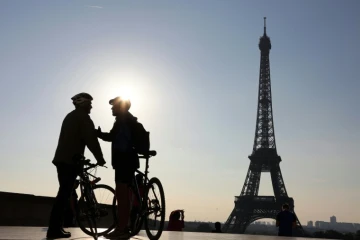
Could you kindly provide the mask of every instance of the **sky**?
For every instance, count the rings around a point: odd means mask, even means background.
[[[7,1],[0,1],[0,133],[0,191],[15,192],[55,197],[58,186],[56,169],[52,163],[63,119],[73,108],[70,98],[80,92],[89,92],[94,98],[91,119],[105,131],[110,131],[114,120],[108,101],[119,94],[128,94],[132,102],[131,111],[151,134],[151,148],[157,150],[158,155],[150,161],[150,177],[159,177],[165,189],[167,217],[173,209],[185,209],[185,220],[225,222],[234,207],[234,197],[240,194],[249,165],[248,157],[252,152],[255,130],[260,59],[259,38],[263,33],[263,17],[267,16],[267,31],[272,43],[270,58],[274,121],[277,150],[282,159],[280,165],[288,194],[294,198],[296,212],[303,225],[310,220],[328,220],[334,214],[339,222],[360,222],[359,138],[360,132],[359,94],[360,82],[358,78],[360,49],[360,1],[311,0],[297,1],[214,1],[210,0],[158,1]],[[111,166],[110,143],[100,142],[109,169],[98,169],[97,173],[105,184],[114,186],[114,172]],[[269,173],[262,173],[259,195],[273,195]],[[88,149],[85,156],[94,160]]]

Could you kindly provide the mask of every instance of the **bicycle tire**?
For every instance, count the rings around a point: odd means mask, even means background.
[[[161,183],[159,179],[155,177],[149,180],[149,182],[146,187],[145,196],[143,196],[147,198],[147,202],[145,220],[145,227],[146,233],[149,239],[152,240],[158,240],[160,237],[164,228],[165,216],[165,208],[166,210],[165,201],[165,197],[163,188]],[[149,195],[150,191],[153,191],[153,185],[157,185],[160,193],[160,208],[158,211],[158,206],[155,207],[155,214],[157,217],[158,213],[160,217],[159,226],[159,227],[156,234],[155,235],[151,232],[152,230],[150,227],[150,223],[154,223],[154,221],[150,222],[149,216],[151,215],[151,211],[153,208],[152,204],[153,204],[159,201],[159,199],[153,200],[149,200]],[[157,221],[155,217],[155,223],[156,225]],[[149,205],[149,201],[151,202],[150,207]]]
[[[140,215],[140,216],[137,217],[135,225],[133,228],[132,230],[131,228],[131,236],[133,236],[137,235],[140,231],[143,225],[144,221],[144,217]]]
[[[104,214],[105,214],[106,209],[104,208],[98,208],[97,217],[93,216],[94,215],[87,217],[86,218],[90,226],[86,226],[84,222],[80,221],[83,219],[82,213],[83,215],[84,209],[81,209],[82,206],[87,205],[86,201],[89,196],[87,196],[81,195],[80,200],[79,198],[78,204],[79,208],[77,209],[76,214],[77,222],[81,230],[86,234],[93,237],[98,237],[108,233],[116,226],[116,220],[114,216],[113,215],[112,219],[110,215],[110,226],[106,227],[104,231],[98,232],[98,228],[99,224],[97,224],[99,215]],[[97,189],[104,189],[110,191],[112,195],[112,206],[116,200],[115,199],[115,190],[109,186],[104,184],[100,184],[93,187],[93,192]],[[92,200],[88,200],[89,203]],[[84,203],[84,199],[85,197],[85,201]],[[87,209],[85,209],[86,213]],[[87,208],[89,208],[88,205]],[[91,220],[90,222],[88,221]]]

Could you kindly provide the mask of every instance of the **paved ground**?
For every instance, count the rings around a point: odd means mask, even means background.
[[[160,239],[163,240],[282,240],[295,240],[306,239],[304,238],[290,238],[271,236],[249,235],[227,234],[204,233],[182,232],[168,232],[164,231]],[[37,227],[4,227],[0,226],[0,239],[3,240],[45,240],[47,228]],[[94,239],[85,234],[78,228],[71,228],[65,229],[72,233],[70,240],[90,240]],[[147,240],[146,233],[142,230],[139,235],[132,238],[132,240]],[[99,239],[105,240],[105,239],[100,237]]]

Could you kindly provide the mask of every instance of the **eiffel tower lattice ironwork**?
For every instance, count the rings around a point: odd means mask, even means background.
[[[252,155],[249,156],[250,164],[246,177],[245,182],[240,195],[235,197],[235,206],[229,217],[223,227],[223,232],[234,233],[244,233],[249,224],[259,219],[266,218],[276,219],[277,214],[281,209],[282,204],[288,203],[290,207],[290,211],[294,212],[294,200],[288,196],[280,168],[281,157],[277,154],[275,138],[272,103],[269,55],[271,47],[271,42],[266,33],[266,18],[264,18],[264,35],[260,38],[259,47],[261,54],[258,99],[257,118],[255,136]],[[258,196],[261,172],[270,172],[271,179],[274,192],[274,196]],[[298,219],[297,218],[297,223],[298,235],[304,232]]]

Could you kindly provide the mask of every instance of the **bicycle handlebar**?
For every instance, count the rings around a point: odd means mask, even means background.
[[[84,167],[84,171],[86,171],[93,168],[100,166],[101,167],[108,168],[104,165],[102,166],[98,164],[93,164],[89,162],[92,160],[88,159],[84,159],[86,158],[84,156],[83,160],[82,160],[79,162],[85,166],[89,166],[85,168]],[[157,152],[154,150],[149,150],[146,154],[142,154],[138,155],[139,158],[146,159],[153,157],[157,155]]]
[[[83,161],[84,166],[89,166],[83,169],[86,171],[93,168],[97,167],[101,167],[108,168],[104,165],[102,165],[102,166],[96,163],[97,164],[93,164],[89,162],[92,160],[88,159]]]
[[[148,153],[144,154],[138,155],[139,158],[143,158],[144,159],[156,156],[157,154],[158,153],[154,150],[149,150]]]

